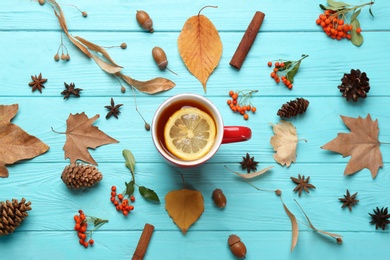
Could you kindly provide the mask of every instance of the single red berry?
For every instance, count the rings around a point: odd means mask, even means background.
[[[112,186],[111,189],[111,191],[116,191],[116,186]]]
[[[116,196],[116,192],[114,191],[112,191],[111,194],[112,197],[115,197]]]
[[[123,199],[123,194],[118,194],[118,199],[121,200]]]
[[[356,31],[356,33],[360,34],[362,30],[360,29],[362,28],[357,28]]]
[[[93,239],[89,239],[88,243],[91,245],[95,244],[94,243],[94,240]]]
[[[115,197],[111,197],[110,199],[112,203],[113,202],[114,204],[115,200]]]
[[[126,216],[130,213],[126,210],[125,210],[122,212],[124,216]]]
[[[88,242],[86,240],[83,244],[86,249],[88,246]]]
[[[267,63],[268,67],[271,67],[272,66],[272,62],[270,61]]]
[[[232,97],[234,93],[234,91],[230,90],[229,92],[229,96],[231,96]]]
[[[134,202],[135,201],[135,197],[132,195],[130,198],[131,202]]]
[[[80,208],[80,210],[78,210],[79,214],[83,214],[83,212]]]

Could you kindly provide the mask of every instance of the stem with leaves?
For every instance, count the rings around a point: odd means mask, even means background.
[[[160,202],[159,198],[155,191],[144,186],[139,186],[135,181],[135,173],[134,175],[135,167],[135,160],[134,156],[131,152],[130,150],[123,150],[122,154],[125,159],[125,165],[130,171],[132,177],[130,182],[125,182],[126,189],[123,193],[124,197],[126,195],[130,198],[133,194],[135,189],[134,186],[137,186],[140,194],[141,194],[141,196],[148,200],[156,202]]]

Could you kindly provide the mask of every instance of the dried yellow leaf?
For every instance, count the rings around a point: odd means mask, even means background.
[[[190,17],[185,23],[179,36],[178,43],[179,53],[188,69],[202,84],[205,92],[206,92],[206,84],[211,74],[217,66],[222,56],[222,43],[217,30],[211,21],[206,16],[198,14],[198,15]]]
[[[291,164],[291,163],[296,161],[296,151],[298,140],[296,129],[292,123],[282,120],[281,119],[280,123],[275,125],[271,124],[273,128],[274,134],[271,138],[270,142],[276,152],[273,156],[276,161],[283,166],[286,165],[288,168]]]

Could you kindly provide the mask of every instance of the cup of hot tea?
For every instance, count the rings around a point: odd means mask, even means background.
[[[174,165],[181,167],[193,167],[202,164],[210,159],[217,151],[221,144],[236,142],[246,141],[251,138],[251,129],[243,126],[224,126],[222,118],[218,110],[212,102],[204,97],[196,94],[188,93],[173,96],[162,103],[155,113],[152,123],[152,137],[155,147],[165,160]]]

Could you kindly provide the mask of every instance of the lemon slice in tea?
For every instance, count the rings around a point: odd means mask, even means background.
[[[216,134],[216,127],[214,121],[211,116],[199,109],[192,107],[183,107],[172,115],[167,122],[164,129],[164,136],[166,148],[174,155],[179,158],[185,160],[195,160],[201,158],[210,151],[214,143]]]

